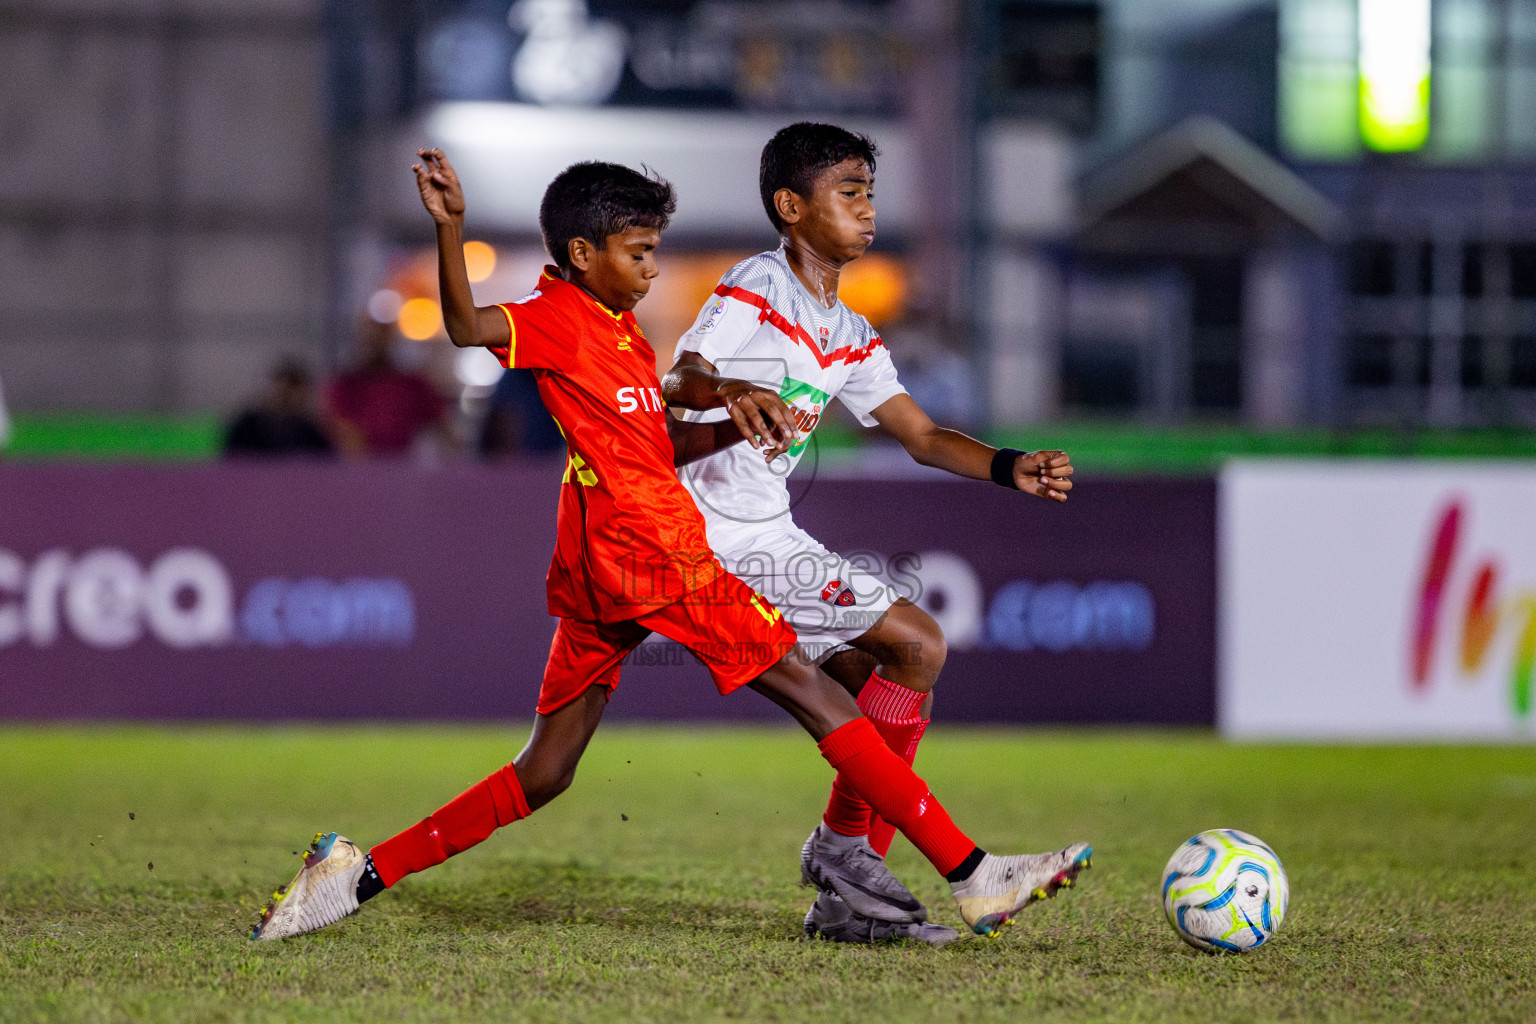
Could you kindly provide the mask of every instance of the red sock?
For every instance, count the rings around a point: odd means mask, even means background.
[[[902,832],[930,861],[941,874],[950,874],[978,848],[955,825],[925,784],[900,757],[891,750],[869,719],[860,717],[835,730],[818,743],[823,756],[879,814]]]
[[[905,749],[898,746],[892,735],[881,729],[882,734],[895,752],[910,766],[914,763],[917,747],[930,722],[929,718],[919,718],[916,722],[898,727],[906,732],[907,738]],[[872,815],[868,837],[871,848],[882,857],[886,856],[893,840],[896,830],[891,824],[878,815]]]
[[[436,865],[484,840],[497,829],[531,814],[513,764],[509,764],[468,789],[428,817],[371,849],[370,854],[381,881],[387,888],[407,875]]]
[[[919,708],[927,695],[896,684],[873,672],[858,696],[858,706],[879,732],[889,747],[910,764],[915,754],[916,744],[927,724],[927,720],[920,717]],[[860,797],[848,781],[840,774],[834,781],[823,821],[832,830],[848,836],[869,835],[873,847],[878,836],[884,844],[876,850],[883,856],[889,846],[895,829],[872,814],[871,806]]]

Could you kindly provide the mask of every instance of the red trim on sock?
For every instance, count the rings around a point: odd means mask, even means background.
[[[874,671],[858,695],[858,705],[866,716],[877,723],[908,724],[920,720],[919,709],[928,694],[907,688],[886,679]]]
[[[407,875],[433,866],[481,842],[497,829],[531,814],[513,764],[509,764],[468,789],[423,820],[373,848],[370,853],[381,881],[387,888]]]
[[[977,847],[954,823],[927,786],[900,757],[891,750],[869,720],[860,718],[846,724],[827,736],[819,745],[825,758],[845,777],[850,786],[884,818],[898,828],[930,861],[941,874],[949,874]]]

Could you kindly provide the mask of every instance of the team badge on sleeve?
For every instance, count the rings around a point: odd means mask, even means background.
[[[726,299],[721,297],[709,306],[700,325],[696,329],[695,334],[708,334],[713,332],[723,318],[726,308]]]

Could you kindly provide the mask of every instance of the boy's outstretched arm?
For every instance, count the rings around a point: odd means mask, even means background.
[[[443,152],[436,148],[417,150],[421,161],[413,166],[423,204],[436,226],[440,295],[445,326],[451,340],[458,347],[499,346],[509,344],[510,334],[505,315],[496,307],[478,307],[474,304],[463,253],[463,225],[466,206],[462,188],[454,170]]]
[[[962,476],[982,480],[992,479],[992,464],[999,450],[955,430],[939,427],[908,394],[899,394],[879,405],[871,413],[883,430],[899,441],[916,462]],[[1012,467],[1012,481],[1019,490],[1061,502],[1067,501],[1073,470],[1069,456],[1057,449],[1018,454]]]
[[[797,431],[788,408],[776,392],[741,379],[720,377],[713,365],[696,352],[682,352],[662,382],[663,398],[667,405],[696,411],[724,407],[743,438],[770,458],[790,447],[797,438]]]

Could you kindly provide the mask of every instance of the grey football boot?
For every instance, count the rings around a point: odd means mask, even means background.
[[[927,909],[888,869],[883,858],[872,849],[866,836],[843,836],[820,823],[803,844],[801,853],[802,883],[839,896],[854,915],[886,922],[907,923],[926,921]]]
[[[908,940],[939,947],[960,939],[960,933],[954,929],[929,922],[890,922],[855,915],[836,893],[820,892],[805,918],[803,931],[808,938],[843,943],[872,945],[878,943]]]

